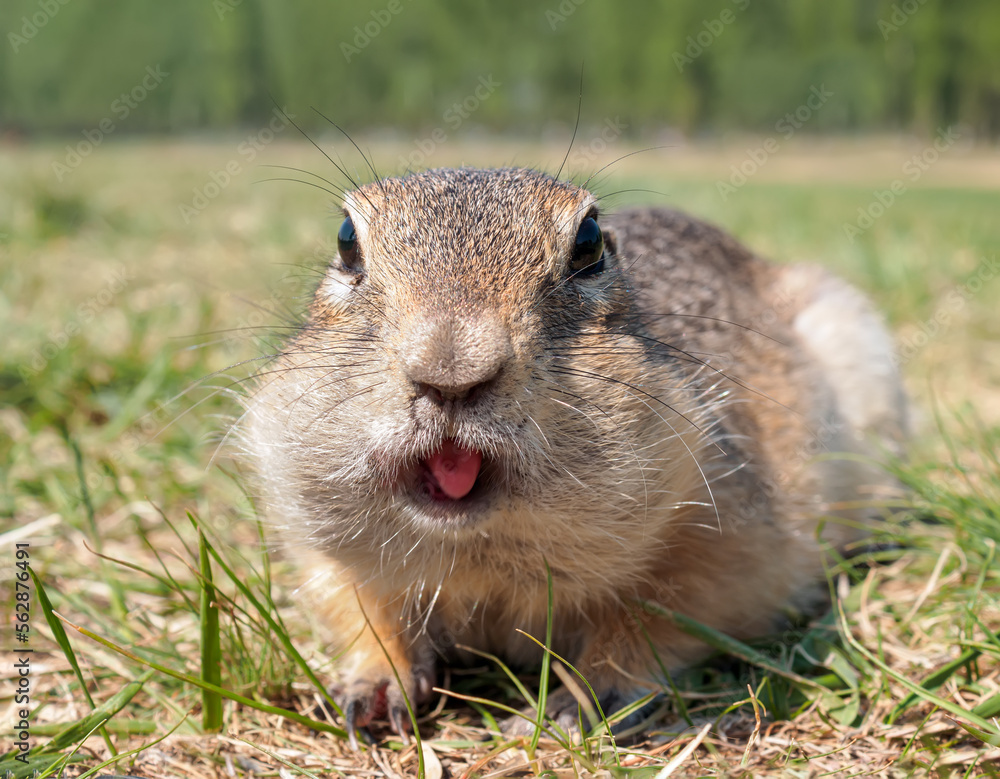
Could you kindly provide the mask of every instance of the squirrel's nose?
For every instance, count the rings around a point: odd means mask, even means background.
[[[487,380],[460,387],[440,386],[423,382],[413,382],[418,396],[425,396],[432,401],[435,405],[442,406],[449,401],[460,401],[471,403],[475,401],[480,395],[492,382],[495,375]]]
[[[486,387],[493,383],[513,354],[511,343],[505,328],[495,318],[482,316],[476,318],[452,317],[411,323],[405,335],[402,361],[404,372],[415,388],[418,396],[425,396],[438,405],[455,400],[471,401],[477,398]]]

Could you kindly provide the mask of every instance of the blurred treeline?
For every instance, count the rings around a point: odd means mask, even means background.
[[[259,125],[273,112],[272,97],[311,128],[323,121],[308,110],[313,106],[353,131],[384,128],[406,131],[441,125],[448,107],[472,95],[482,76],[500,84],[476,109],[473,123],[494,130],[535,135],[550,122],[571,123],[576,116],[581,70],[584,76],[584,118],[592,122],[617,117],[632,128],[675,127],[689,133],[733,129],[766,130],[806,101],[813,86],[836,95],[809,119],[809,132],[894,131],[930,132],[959,122],[981,137],[1000,137],[1000,2],[993,0],[643,0],[615,3],[608,0],[372,0],[1,0],[0,124],[13,132],[77,132],[109,118],[131,132],[168,132]],[[149,65],[169,74],[125,116],[111,107],[116,99],[141,85]]]

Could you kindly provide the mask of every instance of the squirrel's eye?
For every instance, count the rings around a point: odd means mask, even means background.
[[[576,236],[574,250],[568,266],[569,275],[586,276],[600,273],[604,268],[604,244],[602,232],[596,221],[593,217],[588,217],[581,223]]]
[[[338,248],[341,259],[346,269],[354,271],[361,271],[362,260],[355,229],[351,217],[346,217],[338,232]]]

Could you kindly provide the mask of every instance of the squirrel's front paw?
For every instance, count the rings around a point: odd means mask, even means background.
[[[352,750],[358,750],[358,731],[367,735],[367,727],[375,720],[388,720],[393,731],[399,735],[404,744],[408,744],[411,725],[408,719],[406,700],[415,708],[429,698],[433,684],[433,668],[396,667],[396,674],[387,663],[369,666],[347,675],[343,684],[335,686],[332,693],[340,705],[346,721],[345,725]]]

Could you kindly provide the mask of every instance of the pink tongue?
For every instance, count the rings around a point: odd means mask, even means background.
[[[450,498],[456,500],[465,496],[471,491],[478,476],[482,461],[482,455],[479,451],[458,446],[453,440],[445,440],[441,449],[428,457],[425,463],[440,490]]]

